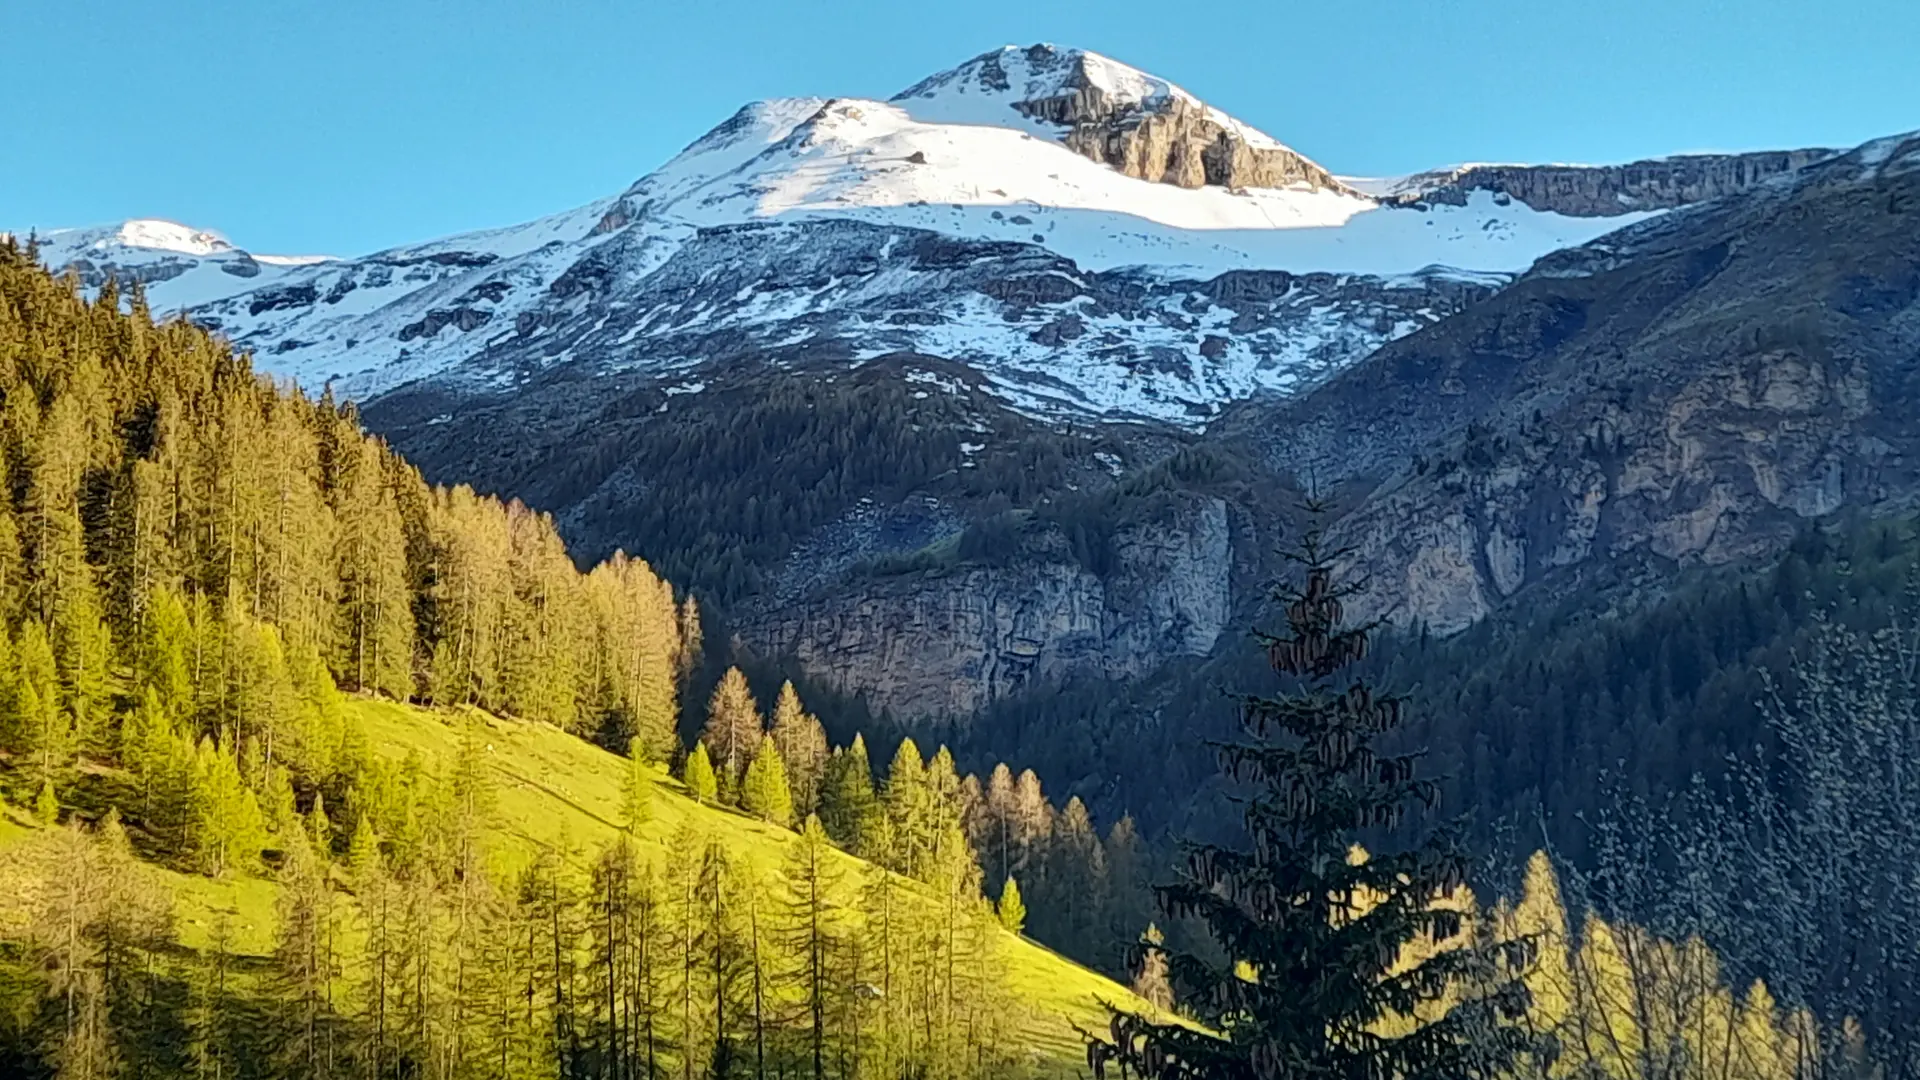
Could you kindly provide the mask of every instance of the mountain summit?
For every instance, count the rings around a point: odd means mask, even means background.
[[[864,363],[895,355],[932,356],[974,369],[987,393],[1023,413],[1200,426],[1235,399],[1291,393],[1498,288],[1544,253],[1585,241],[1658,210],[1756,181],[1798,161],[1737,162],[1664,187],[1677,168],[1661,165],[1542,178],[1522,171],[1443,176],[1432,184],[1350,185],[1278,141],[1165,80],[1090,51],[1039,45],[996,49],[919,82],[888,101],[808,97],[753,102],[617,195],[535,221],[305,266],[254,256],[188,230],[156,252],[144,228],[48,248],[47,260],[96,286],[109,275],[146,281],[151,304],[220,330],[278,373],[364,401],[411,383],[493,395],[557,374],[645,373],[671,384],[714,364]]]
[[[1018,116],[1036,133],[1058,140],[1074,151],[1135,178],[1181,186],[1282,187],[1296,184],[1354,194],[1326,170],[1262,132],[1210,106],[1178,86],[1096,53],[1039,44],[1025,48],[1007,46],[922,81],[891,99],[919,120],[938,123],[1009,125]]]
[[[35,236],[43,260],[50,266],[75,273],[86,288],[98,288],[111,277],[124,286],[138,283],[146,287],[161,310],[179,310],[253,288],[280,277],[289,269],[326,261],[325,257],[259,255],[237,248],[221,234],[163,219],[132,219],[116,225],[55,230]]]

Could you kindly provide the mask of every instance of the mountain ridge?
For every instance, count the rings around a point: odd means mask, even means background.
[[[1103,539],[1090,555],[1063,545],[1085,524],[1060,511],[1021,527],[992,554],[965,556],[966,539],[882,579],[841,581],[752,624],[749,642],[769,655],[797,655],[824,684],[918,724],[973,712],[1034,687],[1105,675],[1109,665],[1207,654],[1183,635],[1257,618],[1273,566],[1265,555],[1296,527],[1286,508],[1314,486],[1338,500],[1337,541],[1353,550],[1353,570],[1374,584],[1352,610],[1449,635],[1499,612],[1593,593],[1624,598],[1660,589],[1676,569],[1762,563],[1812,524],[1841,513],[1893,514],[1920,502],[1920,476],[1903,406],[1916,387],[1908,361],[1920,340],[1920,234],[1910,217],[1920,202],[1920,137],[1896,135],[1830,158],[1744,196],[1691,206],[1545,258],[1513,285],[1392,343],[1291,400],[1242,402],[1161,465],[1137,464],[1094,518]],[[1186,603],[1111,623],[1107,607],[1154,603],[1142,580]],[[1221,579],[1230,583],[1229,617],[1201,599]],[[1225,545],[1209,516],[1226,500]],[[1129,638],[1151,625],[1164,635],[1146,645]],[[1146,547],[1137,538],[1156,529],[1165,539]]]
[[[362,401],[421,378],[504,391],[552,364],[654,369],[665,380],[702,363],[805,345],[859,362],[904,349],[978,365],[1014,407],[1039,414],[1203,426],[1227,401],[1292,392],[1457,306],[1428,286],[1442,276],[1494,289],[1546,251],[1585,240],[1644,211],[1601,219],[1538,211],[1488,189],[1408,207],[1366,195],[1284,145],[1164,80],[1084,50],[1006,46],[921,81],[887,102],[815,97],[752,103],[618,195],[518,226],[468,233],[230,284],[233,294],[174,303],[167,282],[148,283],[151,302],[219,330],[282,375]],[[887,296],[873,320],[825,326],[817,315],[843,308],[842,297],[774,291],[698,296],[648,279],[657,272],[727,257],[713,230],[760,222],[790,223],[788,251],[762,245],[747,257],[797,285],[878,279]],[[1065,258],[1015,309],[937,266],[888,263],[910,231],[963,241],[976,258]],[[1229,271],[1281,272],[1260,310],[1206,306],[1204,284]],[[1086,290],[1085,274],[1126,271],[1158,298],[1128,311]],[[626,340],[582,340],[604,313],[626,324]],[[846,258],[826,266],[805,250],[814,238],[842,245]],[[846,248],[848,219],[892,230]],[[684,330],[706,319],[718,333],[690,344]],[[1286,295],[1295,278],[1320,273],[1332,278]]]

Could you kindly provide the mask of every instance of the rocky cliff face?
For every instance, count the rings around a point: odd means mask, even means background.
[[[1356,557],[1385,583],[1358,611],[1425,623],[1438,633],[1453,633],[1490,614],[1530,585],[1546,588],[1613,561],[1652,558],[1655,566],[1722,565],[1777,553],[1805,524],[1850,504],[1870,509],[1890,496],[1887,455],[1903,460],[1911,451],[1864,432],[1875,413],[1869,373],[1863,363],[1788,346],[1706,364],[1627,408],[1604,400],[1585,403],[1535,427],[1523,424],[1459,442],[1427,467],[1445,474],[1428,483],[1423,476],[1382,493],[1341,529],[1355,543]],[[1898,500],[1910,499],[1915,479],[1902,464]]]
[[[1624,566],[1721,565],[1777,552],[1807,522],[1844,510],[1886,514],[1920,501],[1920,439],[1909,420],[1920,386],[1920,138],[1906,136],[1811,166],[1790,182],[1667,215],[1544,260],[1510,289],[1475,309],[1389,347],[1262,423],[1270,462],[1372,492],[1338,528],[1376,583],[1370,613],[1454,631],[1523,595],[1536,598]]]
[[[1550,165],[1471,165],[1408,177],[1390,200],[1402,205],[1425,203],[1464,205],[1473,191],[1487,191],[1521,202],[1534,209],[1581,217],[1612,216],[1630,212],[1669,209],[1740,192],[1833,155],[1836,151],[1813,148],[1736,154],[1684,155],[1613,166]]]
[[[1003,123],[1008,117],[993,115],[997,109],[1012,110],[1070,149],[1138,179],[1187,187],[1285,187],[1296,184],[1338,191],[1349,190],[1316,163],[1166,81],[1095,53],[1043,44],[994,50],[916,84],[892,99],[914,108],[929,100],[942,115],[965,108],[970,122]]]
[[[1069,148],[1135,178],[1190,188],[1210,185],[1228,187],[1285,187],[1300,183],[1316,189],[1349,190],[1322,167],[1282,145],[1252,142],[1244,130],[1224,122],[1212,109],[1181,97],[1171,97],[1156,109],[1112,108],[1103,101],[1097,88],[1087,88],[1073,95],[1026,104],[1029,114],[1070,126],[1062,140]]]
[[[1160,520],[1122,527],[1111,540],[1111,566],[1099,575],[1075,560],[1065,536],[1056,526],[1033,530],[1018,557],[1001,565],[956,567],[847,582],[755,621],[748,643],[768,655],[793,656],[812,675],[844,693],[863,695],[869,706],[907,722],[967,716],[1023,687],[1074,677],[1132,678],[1150,672],[1174,655],[1206,656],[1230,621],[1233,554],[1226,503],[1216,498],[1199,498]]]

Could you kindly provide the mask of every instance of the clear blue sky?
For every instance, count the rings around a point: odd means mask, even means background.
[[[1000,0],[616,3],[591,0],[503,3],[486,0],[0,0],[0,227],[57,227],[154,215],[219,230],[261,252],[352,254],[447,233],[526,220],[614,193],[753,98],[796,95],[883,97],[991,47],[1042,40],[1094,49],[1177,82],[1344,174],[1394,174],[1462,160],[1613,161],[1691,150],[1851,144],[1920,126],[1920,2],[1912,0],[1250,0],[1243,2]]]

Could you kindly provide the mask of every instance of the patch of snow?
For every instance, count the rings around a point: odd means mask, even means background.
[[[1907,144],[1920,142],[1920,131],[1912,131],[1873,140],[1860,146],[1850,155],[1858,161],[1863,176],[1869,178],[1879,175],[1883,166],[1889,163],[1898,149]]]

